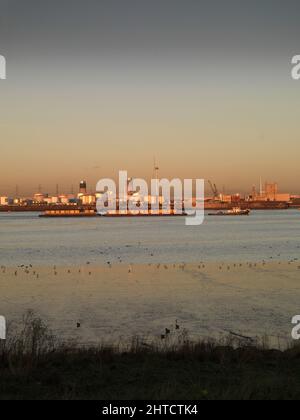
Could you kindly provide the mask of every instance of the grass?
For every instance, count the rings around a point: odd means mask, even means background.
[[[93,400],[137,400],[141,399],[156,400],[281,400],[300,399],[300,347],[292,347],[285,351],[271,350],[258,343],[249,346],[249,342],[232,338],[223,343],[205,342],[192,343],[188,339],[186,332],[180,333],[177,342],[165,342],[161,344],[146,345],[137,338],[127,348],[103,346],[92,348],[67,347],[58,343],[44,323],[30,311],[24,318],[23,326],[15,337],[0,345],[0,399],[55,399],[74,400],[78,399]]]

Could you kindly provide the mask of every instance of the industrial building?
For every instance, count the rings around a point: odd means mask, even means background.
[[[0,197],[0,205],[3,206],[8,205],[9,203],[9,198],[7,197],[2,196],[4,197]]]
[[[291,202],[291,195],[288,193],[279,193],[279,188],[277,183],[272,183],[266,182],[264,188],[261,181],[260,186],[260,191],[258,194],[253,186],[252,199],[256,201],[287,202]]]

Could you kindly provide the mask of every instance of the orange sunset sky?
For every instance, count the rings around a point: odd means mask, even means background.
[[[195,1],[136,2],[104,1],[90,1],[88,7],[76,0],[71,12],[65,1],[54,1],[46,6],[34,0],[25,2],[3,1],[0,32],[0,51],[7,59],[7,81],[0,81],[0,127],[1,145],[0,194],[13,194],[18,183],[21,194],[31,194],[40,183],[46,192],[54,192],[56,183],[66,192],[82,178],[87,179],[91,189],[101,177],[114,177],[119,169],[126,169],[131,176],[152,177],[154,154],[159,164],[161,177],[204,178],[213,180],[221,190],[225,184],[227,192],[249,191],[254,183],[258,185],[260,176],[265,180],[279,182],[281,192],[300,193],[299,177],[300,134],[299,130],[300,83],[291,79],[291,58],[300,51],[300,30],[296,18],[299,14],[299,2],[264,2],[264,7],[257,1],[242,7],[241,2],[229,1],[226,8],[222,2],[211,3]]]

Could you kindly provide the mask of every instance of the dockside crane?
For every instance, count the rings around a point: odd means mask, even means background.
[[[213,198],[215,201],[219,199],[219,194],[216,184],[213,184],[209,179],[208,182],[212,191],[213,195]]]

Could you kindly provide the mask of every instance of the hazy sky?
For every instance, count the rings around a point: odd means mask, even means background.
[[[300,129],[300,82],[292,81],[290,61],[293,55],[300,54],[300,0],[205,1],[191,0],[0,0],[0,53],[7,58],[7,81],[0,81],[0,137],[1,141],[0,194],[13,192],[17,183],[22,194],[32,193],[40,183],[48,193],[54,192],[57,183],[67,190],[85,177],[92,189],[99,178],[114,176],[119,169],[127,169],[131,176],[148,177],[152,176],[153,156],[157,157],[162,177],[194,177],[212,179],[221,190],[224,184],[230,192],[250,190],[253,183],[258,184],[260,176],[269,181],[278,180],[282,191],[300,192]]]

